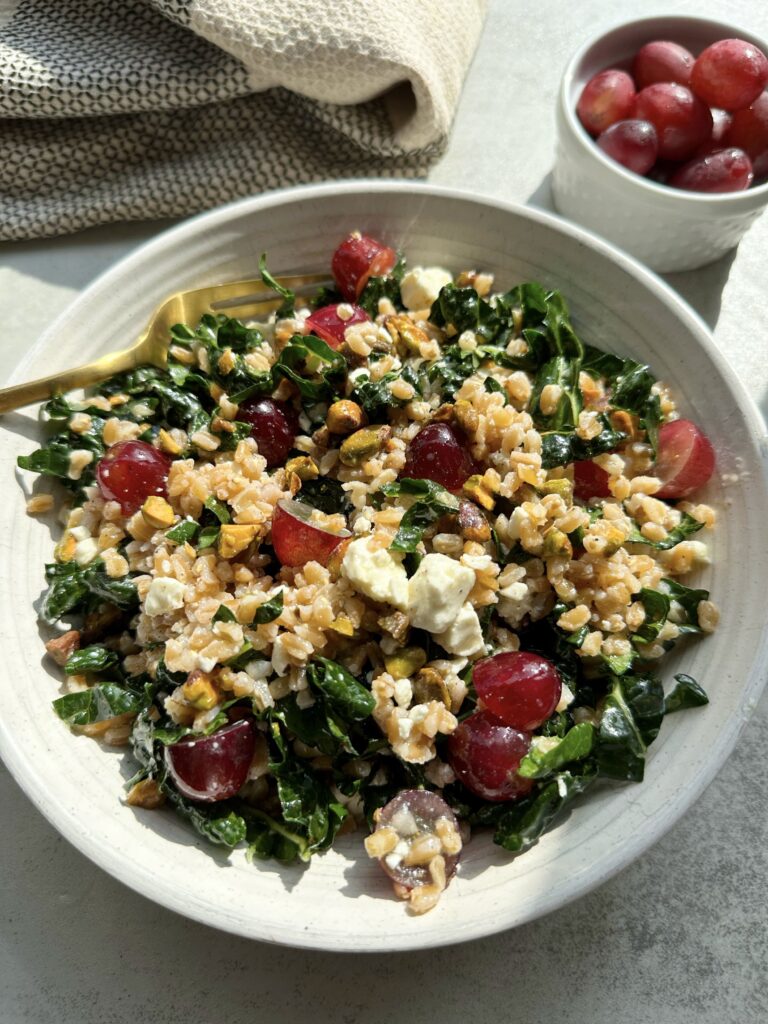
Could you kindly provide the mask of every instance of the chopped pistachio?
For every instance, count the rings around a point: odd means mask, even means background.
[[[467,479],[463,486],[463,492],[470,498],[482,507],[489,511],[493,510],[495,503],[495,499],[490,486],[484,476],[478,474],[474,474]]]
[[[147,497],[142,507],[141,512],[144,519],[148,525],[157,529],[166,529],[173,525],[175,519],[175,515],[171,506],[164,498],[155,495]]]
[[[221,557],[229,559],[244,551],[256,537],[258,532],[258,526],[250,524],[243,525],[237,524],[225,524],[221,526],[218,541],[218,550]]]
[[[571,558],[573,551],[571,543],[567,535],[561,531],[553,527],[547,531],[544,537],[542,556],[545,558],[558,556]]]
[[[319,469],[315,461],[309,456],[304,455],[292,458],[287,461],[285,468],[288,474],[294,473],[301,481],[305,481],[317,478],[319,475]]]
[[[392,429],[388,426],[380,425],[362,428],[346,438],[341,446],[339,455],[341,462],[345,465],[352,467],[361,465],[381,450],[385,442],[389,437]]]
[[[423,648],[413,646],[404,648],[384,658],[386,670],[396,679],[411,677],[425,666],[427,656]]]

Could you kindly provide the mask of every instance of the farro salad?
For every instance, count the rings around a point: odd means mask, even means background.
[[[31,497],[28,512],[42,514],[60,501],[64,530],[49,566],[39,615],[56,633],[45,647],[65,673],[65,691],[52,706],[73,731],[131,748],[137,769],[127,788],[127,805],[150,810],[167,803],[206,839],[230,848],[245,843],[249,857],[303,862],[332,844],[336,835],[367,821],[366,847],[416,914],[433,908],[453,875],[472,829],[492,828],[495,843],[514,854],[530,848],[570,802],[600,779],[641,782],[647,750],[667,713],[708,702],[700,685],[682,673],[665,695],[659,661],[679,640],[715,629],[718,613],[707,592],[682,581],[709,559],[698,532],[715,526],[714,509],[689,499],[714,471],[713,447],[698,426],[677,416],[672,395],[643,364],[605,352],[578,338],[561,294],[531,282],[496,293],[488,273],[416,267],[375,239],[353,232],[332,255],[334,285],[305,305],[260,268],[283,301],[263,323],[245,323],[219,315],[173,328],[166,370],[144,366],[109,380],[86,398],[58,396],[43,407],[53,433],[38,451],[18,459],[19,467],[59,478],[66,489]]]

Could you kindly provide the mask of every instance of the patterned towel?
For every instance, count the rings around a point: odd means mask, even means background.
[[[0,0],[0,239],[16,239],[66,233],[109,221],[183,215],[270,188],[331,178],[379,175],[418,177],[440,153],[452,121],[462,82],[480,34],[486,0]]]

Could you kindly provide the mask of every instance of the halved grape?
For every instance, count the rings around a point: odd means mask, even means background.
[[[667,183],[673,187],[688,190],[712,193],[721,193],[741,191],[748,188],[754,177],[753,166],[748,156],[740,149],[728,148],[695,157],[677,169],[669,178]]]
[[[634,58],[632,71],[636,86],[639,90],[656,83],[667,82],[689,85],[694,58],[690,52],[678,43],[664,40],[650,42],[641,47]]]
[[[553,713],[560,699],[562,688],[560,676],[552,662],[533,652],[511,652],[507,651],[480,660],[473,667],[472,682],[480,699],[489,712],[506,725],[529,732],[539,728]]]
[[[332,532],[316,522],[310,521],[313,511],[312,507],[300,501],[283,499],[278,503],[274,512],[271,530],[271,537],[276,556],[282,565],[293,567],[303,566],[311,560],[326,566],[330,557],[343,540],[351,536],[347,529],[339,533]]]
[[[404,468],[401,473],[402,477],[433,480],[450,491],[459,491],[464,483],[477,469],[471,457],[456,433],[447,423],[430,423],[421,429],[408,446]]]
[[[609,486],[609,474],[594,462],[590,460],[581,460],[573,463],[574,483],[574,497],[585,502],[595,497],[600,498],[610,497],[611,493]]]
[[[655,474],[664,484],[655,496],[662,499],[678,499],[686,497],[709,481],[715,469],[715,454],[712,444],[700,428],[690,420],[680,419],[663,424],[658,432],[658,452],[654,469]]]
[[[298,425],[294,410],[285,403],[276,401],[269,397],[246,399],[240,406],[237,416],[238,420],[251,423],[251,436],[257,441],[259,453],[265,457],[269,467],[282,464],[293,447]]]
[[[388,274],[393,268],[397,260],[397,254],[394,249],[369,236],[352,234],[335,251],[332,260],[332,272],[340,293],[348,302],[354,302],[360,295],[371,276],[382,276]]]
[[[181,794],[191,800],[202,802],[214,802],[234,796],[246,781],[255,750],[255,732],[250,720],[240,720],[207,736],[183,739],[165,748],[165,760],[173,781]]]
[[[708,105],[734,111],[748,106],[756,100],[768,82],[768,59],[756,46],[744,40],[730,38],[719,40],[705,49],[696,60],[691,75],[691,87],[697,96]]]
[[[166,455],[147,442],[136,440],[120,441],[109,448],[96,466],[96,479],[100,490],[105,499],[119,502],[124,515],[133,514],[142,506],[147,497],[155,496],[167,497],[167,482],[171,461]]]
[[[685,86],[672,83],[658,83],[645,88],[637,93],[631,117],[651,122],[656,129],[658,140],[658,154],[661,159],[679,160],[686,159],[711,136],[713,121],[709,108]]]
[[[597,136],[612,124],[623,119],[630,117],[635,94],[635,88],[631,76],[622,70],[608,69],[594,75],[585,85],[577,104],[577,113],[583,125],[590,134]]]
[[[338,349],[344,341],[346,329],[354,324],[371,321],[369,315],[360,306],[345,304],[333,304],[316,309],[306,320],[306,325],[312,333],[324,340],[332,349]],[[346,306],[346,312],[351,310],[351,314],[344,318],[339,315],[339,309]]]
[[[474,794],[489,801],[509,801],[519,799],[530,792],[534,781],[518,777],[517,770],[521,761],[530,748],[531,734],[503,724],[488,712],[478,711],[463,721],[449,738],[448,748],[450,764],[460,781]]]
[[[458,822],[451,808],[438,794],[427,790],[412,790],[401,792],[380,810],[376,830],[387,827],[392,828],[405,839],[407,846],[417,837],[436,837],[435,828],[440,819],[446,819],[458,833]],[[431,883],[428,864],[405,864],[401,855],[395,852],[380,858],[380,863],[385,872],[396,882],[408,889]],[[450,880],[455,873],[461,855],[442,853],[445,864],[446,881]],[[439,844],[435,843],[437,853]]]
[[[637,119],[629,119],[616,122],[598,136],[597,145],[611,158],[636,173],[643,175],[649,171],[656,161],[658,153],[658,140],[656,130],[650,122]]]

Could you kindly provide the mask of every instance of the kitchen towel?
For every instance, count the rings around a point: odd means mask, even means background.
[[[19,239],[67,233],[104,222],[184,215],[265,190],[303,182],[363,176],[419,177],[442,152],[481,29],[487,0],[0,0],[0,239]]]

